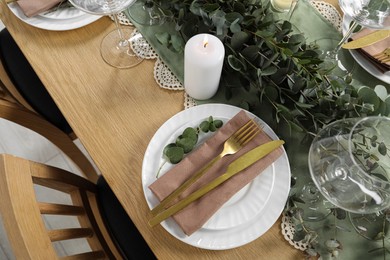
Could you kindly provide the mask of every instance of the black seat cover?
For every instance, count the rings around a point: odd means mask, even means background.
[[[156,258],[134,224],[128,216],[113,192],[103,177],[99,177],[97,184],[98,188],[98,198],[99,206],[107,227],[113,236],[112,238],[123,255],[127,257],[127,259],[142,260],[152,260]]]
[[[27,60],[6,28],[0,32],[0,58],[7,73],[15,86],[23,97],[31,106],[33,108],[47,120],[67,134],[72,133],[72,130],[68,123],[53,100],[40,80]]]

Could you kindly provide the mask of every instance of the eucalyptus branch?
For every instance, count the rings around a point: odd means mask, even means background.
[[[254,86],[261,95],[257,101],[244,101],[251,104],[251,110],[261,105],[268,105],[263,103],[264,97],[269,101],[275,119],[279,122],[278,115],[289,124],[312,134],[325,124],[341,118],[367,115],[390,114],[390,105],[377,97],[376,93],[372,90],[359,91],[352,86],[350,74],[340,77],[332,74],[335,66],[330,67],[321,59],[317,44],[306,42],[306,38],[302,34],[293,32],[291,22],[277,19],[271,10],[269,0],[247,0],[243,1],[231,0],[174,0],[170,1],[162,0],[162,6],[171,11],[176,28],[181,36],[181,42],[169,43],[176,46],[182,44],[194,34],[207,32],[218,36],[224,44],[226,52],[225,63],[221,85],[225,88],[226,98],[231,97],[234,89],[234,93],[241,91],[245,92]],[[180,41],[175,37],[171,37],[172,41]],[[283,105],[283,111],[278,111]]]

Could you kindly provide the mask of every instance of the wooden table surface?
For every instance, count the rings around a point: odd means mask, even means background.
[[[16,18],[2,0],[0,10],[0,17],[20,47],[62,112],[85,147],[153,251],[159,259],[303,259],[303,253],[288,244],[281,233],[280,219],[263,236],[248,244],[235,249],[218,251],[204,250],[190,246],[174,238],[160,226],[151,229],[146,222],[151,217],[143,193],[141,183],[141,172],[144,153],[150,140],[158,128],[173,115],[184,109],[183,91],[162,90],[155,82],[153,76],[154,61],[144,61],[134,68],[122,70],[111,67],[102,60],[99,53],[100,42],[104,35],[114,29],[114,24],[109,18],[105,17],[83,28],[67,31],[48,31],[32,27]]]

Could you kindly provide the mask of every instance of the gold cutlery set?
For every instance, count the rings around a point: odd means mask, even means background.
[[[232,177],[253,164],[285,143],[281,140],[274,140],[258,146],[244,154],[229,164],[225,172],[210,182],[204,185],[184,198],[172,205],[184,191],[194,183],[202,176],[219,160],[226,155],[233,154],[237,152],[254,138],[261,130],[257,124],[251,119],[246,123],[226,140],[223,145],[223,151],[217,156],[206,164],[163,200],[151,211],[152,217],[149,222],[149,226],[155,226],[169,217],[175,214],[193,202],[202,197]]]
[[[376,43],[383,40],[388,37],[390,37],[390,30],[377,30],[367,35],[355,40],[346,43],[341,46],[345,49],[357,49],[365,47]]]
[[[383,51],[375,55],[374,54],[374,58],[375,58],[383,63],[390,62],[390,47],[387,48]]]
[[[352,41],[346,43],[342,45],[342,48],[347,49],[358,49],[366,47],[372,45],[381,41],[389,37],[390,37],[390,30],[378,30]],[[382,51],[374,55],[373,54],[373,58],[377,59],[379,62],[384,63],[390,62],[390,47],[387,47]]]

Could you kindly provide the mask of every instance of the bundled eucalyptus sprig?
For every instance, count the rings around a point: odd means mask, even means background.
[[[194,35],[200,33],[210,33],[216,35],[224,44],[226,53],[223,74],[220,86],[224,90],[225,96],[228,100],[235,96],[242,96],[241,106],[254,112],[258,106],[267,107],[272,113],[274,121],[287,124],[290,129],[306,133],[314,133],[325,124],[340,118],[380,114],[388,115],[390,111],[390,98],[380,98],[373,89],[366,87],[357,89],[351,85],[352,79],[350,74],[341,77],[333,75],[332,70],[334,65],[323,61],[320,51],[315,43],[308,43],[301,33],[294,32],[292,24],[288,21],[278,20],[270,8],[269,0],[161,0],[160,5],[174,21],[175,27],[180,36],[163,33],[157,35],[158,40],[172,50],[179,52],[183,51],[185,42]]]
[[[191,152],[198,144],[199,138],[199,134],[204,133],[204,134],[216,132],[223,124],[223,121],[219,119],[214,119],[213,116],[209,116],[208,118],[204,120],[196,127],[187,127],[180,135],[175,138],[175,141],[166,145],[163,150],[163,158],[165,158],[164,163],[160,167],[155,177],[158,178],[160,172],[165,163],[177,164],[183,159],[185,155]]]

